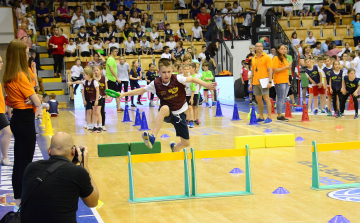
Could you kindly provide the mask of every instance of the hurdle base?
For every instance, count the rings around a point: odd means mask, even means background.
[[[355,183],[351,184],[344,184],[330,185],[320,186],[319,188],[313,187],[311,187],[311,189],[316,190],[325,190],[340,189],[353,188],[360,187],[360,183]]]
[[[156,197],[138,198],[133,199],[135,200],[128,199],[128,202],[131,203],[143,203],[152,202],[167,201],[178,200],[189,199],[190,197],[186,195],[176,195],[172,196],[166,196]]]
[[[203,198],[210,197],[208,198],[215,197],[219,197],[236,196],[251,195],[255,194],[253,192],[243,191],[235,191],[231,192],[226,192],[212,193],[208,193],[198,194],[195,196],[190,197],[194,199],[199,198]]]

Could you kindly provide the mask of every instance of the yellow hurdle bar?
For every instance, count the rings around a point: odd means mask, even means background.
[[[210,158],[214,158],[229,157],[246,156],[247,154],[246,149],[225,149],[223,150],[213,150],[199,151],[195,151],[195,159]]]
[[[133,163],[150,162],[167,161],[184,160],[185,158],[185,156],[183,152],[177,152],[175,153],[164,153],[152,154],[134,155],[131,156],[132,162]],[[127,158],[127,163],[129,163],[129,158]]]
[[[335,143],[331,143],[317,144],[317,151],[320,152],[326,151],[343,150],[360,149],[360,141],[355,141],[353,142],[349,142]],[[312,152],[314,152],[314,146],[312,146]]]

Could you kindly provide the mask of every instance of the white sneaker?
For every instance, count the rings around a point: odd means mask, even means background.
[[[95,127],[94,126],[88,125],[87,128],[87,130],[91,130]]]
[[[8,166],[12,166],[12,164],[9,159],[10,158],[5,158],[7,159],[1,159],[0,163],[2,164],[0,165]]]
[[[106,131],[106,127],[104,126],[102,126],[102,130],[105,131]]]
[[[87,127],[87,123],[84,123],[86,124],[82,127],[86,129],[87,129],[88,125]]]

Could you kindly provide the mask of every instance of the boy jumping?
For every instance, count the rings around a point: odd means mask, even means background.
[[[190,146],[188,127],[186,123],[186,117],[185,112],[188,108],[186,100],[185,83],[195,83],[203,86],[208,89],[215,90],[215,83],[207,83],[197,78],[189,77],[185,77],[178,75],[172,75],[172,63],[170,59],[159,59],[159,73],[161,78],[157,78],[148,85],[143,88],[140,88],[120,95],[120,97],[137,95],[141,95],[147,92],[150,92],[157,95],[161,103],[158,115],[157,115],[152,133],[144,132],[143,133],[142,137],[146,145],[151,149],[155,141],[156,137],[164,121],[173,124],[176,131],[176,136],[180,136],[180,141],[177,145],[175,142],[170,142],[170,147],[173,152],[177,152],[184,148]]]

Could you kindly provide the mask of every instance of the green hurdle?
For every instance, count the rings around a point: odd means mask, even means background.
[[[360,183],[346,184],[327,185],[321,186],[320,185],[319,167],[318,162],[318,152],[332,151],[337,150],[343,150],[360,149],[360,141],[352,142],[333,143],[317,144],[315,140],[312,143],[312,184],[311,189],[318,190],[325,190],[338,189],[347,188],[360,187]]]

